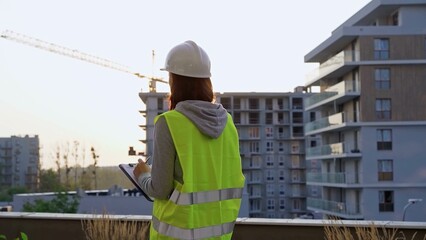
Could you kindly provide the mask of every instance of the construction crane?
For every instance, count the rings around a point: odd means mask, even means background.
[[[77,50],[64,47],[38,39],[27,36],[23,34],[17,33],[9,30],[5,30],[0,36],[2,38],[24,44],[34,47],[52,52],[58,54],[77,59],[99,65],[105,67],[128,73],[136,76],[140,78],[144,78],[149,80],[149,92],[156,92],[156,83],[158,82],[165,83],[169,83],[162,78],[151,76],[144,75],[140,73],[133,71],[128,67],[103,58],[98,57],[88,54],[81,52]],[[154,57],[154,51],[153,53],[153,59]]]

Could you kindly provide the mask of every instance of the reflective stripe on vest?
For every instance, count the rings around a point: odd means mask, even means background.
[[[160,222],[157,218],[153,216],[152,219],[152,227],[160,234],[179,239],[200,239],[207,238],[224,235],[232,232],[235,224],[235,222],[226,223],[218,225],[200,228],[194,229],[185,229],[170,225],[164,222]]]
[[[175,189],[171,195],[169,200],[173,202],[178,205],[188,205],[205,203],[210,202],[220,201],[232,199],[238,199],[242,197],[243,188],[229,188],[227,189],[216,190],[210,191],[199,192],[187,193],[182,193]]]

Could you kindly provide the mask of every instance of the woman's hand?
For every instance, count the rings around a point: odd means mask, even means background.
[[[149,165],[148,165],[140,159],[139,158],[138,163],[135,167],[133,171],[133,173],[136,179],[138,179],[140,175],[151,172],[151,169]]]

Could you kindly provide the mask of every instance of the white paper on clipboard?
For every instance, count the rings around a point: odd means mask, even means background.
[[[128,178],[143,195],[147,200],[152,202],[154,199],[148,196],[143,190],[139,184],[137,180],[134,176],[133,171],[134,167],[138,164],[134,163],[130,163],[126,164],[119,164],[120,169],[121,169]]]

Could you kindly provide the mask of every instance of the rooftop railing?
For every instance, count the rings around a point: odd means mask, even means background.
[[[325,240],[324,226],[334,226],[337,228],[346,227],[354,233],[356,228],[373,226],[372,224],[380,229],[384,228],[389,230],[396,229],[403,232],[407,239],[411,239],[414,234],[422,240],[426,233],[426,223],[422,222],[363,221],[336,221],[312,219],[274,219],[252,218],[239,218],[236,223],[232,239],[251,240],[265,239],[272,240],[299,240],[303,239],[316,240]],[[86,239],[85,234],[82,228],[82,221],[93,219],[97,217],[96,215],[86,214],[61,214],[2,212],[0,215],[0,234],[4,235],[10,239],[16,238],[21,231],[27,234],[29,239],[37,239],[48,240],[52,239],[71,240],[82,240]],[[113,215],[113,221],[138,221],[141,225],[150,221],[152,216],[118,215]]]

